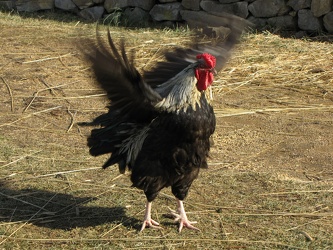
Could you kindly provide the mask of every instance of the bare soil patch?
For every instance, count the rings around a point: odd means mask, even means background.
[[[0,249],[90,249],[239,249],[333,249],[333,243],[333,125],[333,45],[327,42],[287,39],[268,33],[245,35],[225,69],[219,75],[213,88],[215,110],[218,124],[208,170],[202,172],[195,182],[185,203],[191,220],[197,220],[201,232],[185,230],[179,235],[176,226],[166,215],[169,207],[175,207],[175,202],[169,190],[164,190],[153,205],[153,216],[160,221],[165,230],[146,230],[138,235],[144,208],[145,198],[141,191],[132,188],[127,176],[119,174],[117,168],[99,169],[105,159],[89,157],[85,141],[90,129],[77,126],[77,122],[88,121],[105,110],[106,99],[93,83],[92,74],[75,44],[79,36],[95,37],[95,25],[42,18],[26,18],[6,13],[0,13],[0,189]],[[111,28],[114,38],[126,37],[129,48],[135,50],[137,67],[143,71],[161,59],[158,52],[176,45],[185,45],[190,34],[187,30],[127,29]],[[107,32],[103,26],[101,32]]]

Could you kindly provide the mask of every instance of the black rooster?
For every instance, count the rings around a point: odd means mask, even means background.
[[[239,18],[232,16],[223,17],[223,26],[227,25],[230,30],[228,37],[222,41],[215,39],[215,45],[208,44],[204,45],[194,41],[188,49],[177,48],[165,54],[166,61],[157,64],[154,69],[141,75],[133,65],[133,57],[128,60],[123,40],[118,51],[108,31],[108,40],[110,48],[106,47],[99,36],[97,36],[98,44],[92,48],[85,48],[85,54],[93,69],[98,84],[106,92],[110,102],[107,113],[101,115],[88,125],[99,125],[100,127],[92,130],[88,143],[91,155],[96,156],[104,154],[111,154],[110,158],[104,164],[103,169],[117,163],[122,174],[128,168],[131,172],[131,179],[133,186],[143,190],[147,198],[146,210],[141,231],[146,227],[160,228],[159,223],[151,218],[151,205],[161,189],[171,186],[172,192],[177,199],[178,211],[173,214],[180,223],[179,232],[185,227],[199,230],[187,218],[183,205],[183,201],[187,195],[192,182],[197,178],[200,168],[207,168],[207,158],[210,148],[210,137],[215,129],[215,118],[213,110],[205,91],[213,83],[213,72],[221,70],[228,56],[230,50],[236,43],[244,27],[244,22]],[[220,21],[219,17],[212,17],[215,23]]]

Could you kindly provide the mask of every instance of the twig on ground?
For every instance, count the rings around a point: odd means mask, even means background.
[[[77,112],[75,109],[74,115],[70,110],[68,106],[67,111],[71,118],[71,122],[67,130],[68,133],[72,128],[74,124],[75,118],[75,114],[76,116]]]
[[[221,109],[215,109],[216,118],[217,117],[227,117],[245,115],[250,115],[260,113],[258,114],[263,114],[273,112],[290,112],[295,111],[312,110],[316,111],[314,110],[320,111],[329,110],[333,109],[333,106],[312,106],[308,107],[298,107],[278,108],[271,108],[252,110],[238,110],[240,109],[234,110],[229,110],[232,112],[225,113],[226,110],[222,111]]]
[[[45,90],[49,90],[52,95],[56,96],[56,93],[52,90],[55,88],[50,86],[49,85],[43,78],[39,77],[38,79],[48,88]]]
[[[40,62],[50,60],[58,59],[64,57],[71,56],[75,55],[73,53],[69,53],[67,54],[55,57],[49,57],[35,60],[22,62],[22,64],[26,64]]]
[[[299,190],[284,192],[267,193],[258,194],[256,194],[261,196],[276,195],[280,195],[291,194],[308,193],[323,193],[321,192],[333,193],[333,190],[331,189],[328,189],[324,190]]]
[[[11,112],[13,112],[14,108],[14,100],[13,96],[12,91],[9,85],[3,77],[1,77],[2,80],[6,86],[10,96],[11,102]]]
[[[44,110],[38,111],[25,116],[11,122],[0,124],[0,127],[2,127],[6,126],[11,125],[20,121],[26,119],[30,117],[38,114],[47,112],[57,109],[62,108],[62,106],[57,106],[55,107],[49,108]]]
[[[56,96],[55,91],[54,93],[53,89],[59,88],[63,86],[66,86],[67,84],[58,85],[53,87],[48,86],[46,82],[41,80],[41,81],[46,86],[48,87],[46,89],[42,89],[37,91],[33,94],[32,98],[28,105],[24,108],[23,112],[26,112],[28,109],[32,104],[36,98],[37,96],[38,98],[39,93],[49,90],[54,96]]]
[[[74,173],[79,172],[92,170],[101,169],[101,167],[93,167],[91,168],[80,169],[65,171],[61,171],[48,174],[40,175],[33,177],[34,179],[37,178],[41,178],[53,176],[65,174]]]

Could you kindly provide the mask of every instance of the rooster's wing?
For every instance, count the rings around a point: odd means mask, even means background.
[[[108,38],[109,47],[108,49],[97,32],[97,45],[91,46],[92,42],[91,40],[81,41],[81,46],[86,58],[91,64],[98,84],[107,94],[107,96],[110,101],[109,112],[95,119],[93,124],[106,126],[109,118],[116,116],[119,117],[125,116],[134,122],[139,122],[144,120],[154,112],[154,104],[158,102],[162,99],[159,94],[152,89],[149,85],[144,82],[142,77],[138,71],[134,66],[133,57],[129,60],[126,54],[123,39],[121,42],[119,52],[117,49],[112,39],[109,30],[108,33]]]
[[[200,15],[195,16],[195,20],[187,19],[188,23],[195,28],[203,28],[197,31],[197,35],[195,38],[187,48],[176,48],[171,51],[165,52],[165,61],[157,63],[151,70],[144,73],[144,80],[150,85],[155,86],[164,82],[177,74],[182,70],[192,63],[196,62],[196,55],[204,53],[209,53],[216,57],[216,65],[215,69],[218,73],[222,69],[229,57],[231,49],[236,45],[243,31],[250,23],[244,19],[236,16],[225,13],[219,13],[220,16],[216,16],[205,13],[200,13]],[[229,32],[227,38],[219,37],[212,39],[207,43],[199,42],[199,38],[205,36],[214,36],[214,27],[217,28],[225,27]],[[206,28],[210,26],[213,28]]]

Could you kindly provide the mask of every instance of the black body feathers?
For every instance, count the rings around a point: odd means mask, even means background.
[[[133,61],[127,57],[123,41],[117,50],[108,32],[108,49],[98,36],[96,47],[84,50],[87,60],[91,62],[97,83],[106,92],[110,102],[107,113],[96,118],[91,124],[100,126],[93,129],[88,139],[88,145],[93,156],[105,154],[111,154],[109,160],[102,166],[104,168],[117,163],[122,174],[127,168],[131,171],[131,179],[134,186],[143,190],[147,197],[148,201],[152,201],[163,187],[171,186],[173,194],[181,201],[185,198],[193,181],[197,177],[200,168],[207,168],[207,158],[210,147],[210,137],[213,133],[215,128],[215,118],[213,110],[204,92],[200,92],[196,88],[195,68],[198,67],[195,56],[200,53],[207,52],[216,56],[218,71],[225,62],[229,51],[236,42],[241,33],[240,28],[244,26],[240,21],[231,31],[227,39],[214,45],[199,45],[195,41],[190,49],[176,49],[167,53],[165,62],[157,64],[153,70],[141,76],[134,66]]]

